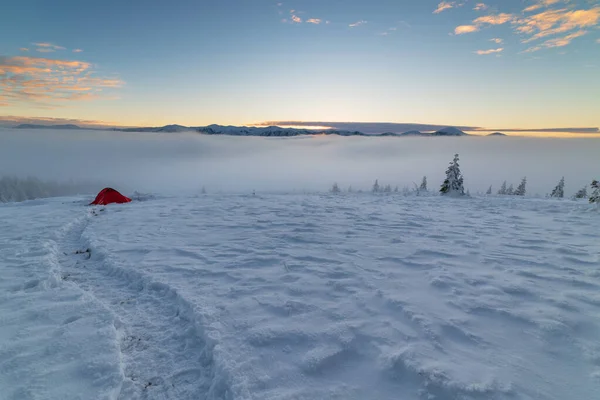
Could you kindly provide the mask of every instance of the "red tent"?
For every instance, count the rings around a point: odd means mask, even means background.
[[[132,202],[130,198],[124,196],[114,189],[110,188],[105,188],[99,192],[95,199],[90,205],[105,205],[113,203],[125,203]]]

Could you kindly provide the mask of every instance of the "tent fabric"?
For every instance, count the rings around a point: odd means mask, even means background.
[[[131,199],[123,195],[114,189],[110,188],[105,188],[100,191],[93,202],[88,205],[105,205],[113,203],[117,203],[119,204],[131,202]]]

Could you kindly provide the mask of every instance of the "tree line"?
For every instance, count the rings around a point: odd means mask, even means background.
[[[446,177],[439,190],[441,195],[458,196],[463,196],[468,195],[464,188],[464,178],[460,169],[459,160],[459,155],[455,154],[454,158],[450,163],[446,171]],[[579,190],[573,195],[572,199],[580,199],[587,198],[590,203],[600,203],[600,182],[594,179],[590,185],[591,192],[588,198],[588,190],[587,185]],[[527,178],[524,176],[519,184],[515,189],[513,184],[508,185],[506,180],[503,182],[500,188],[497,192],[498,195],[517,196],[525,196],[527,192]],[[558,183],[547,197],[554,198],[564,198],[565,192],[565,179],[563,176]],[[376,179],[371,190],[374,193],[390,193],[392,190],[391,185],[381,186]],[[414,192],[418,193],[428,191],[427,177],[423,176],[420,187],[415,184]],[[342,192],[337,183],[334,183],[330,191],[334,194]],[[492,194],[492,186],[490,186],[486,192],[487,196]],[[398,186],[396,186],[393,192],[399,192]],[[348,191],[353,192],[350,186]]]

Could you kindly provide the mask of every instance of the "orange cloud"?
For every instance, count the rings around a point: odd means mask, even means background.
[[[25,104],[42,107],[52,107],[72,101],[100,99],[99,93],[103,88],[118,88],[124,84],[120,79],[98,77],[94,76],[93,66],[88,62],[72,60],[62,60],[34,57],[16,56],[12,57],[0,56],[0,90],[2,94],[1,101],[10,105]]]
[[[477,3],[473,9],[473,10],[478,11],[482,11],[487,9],[489,7],[486,4],[482,3]]]
[[[451,2],[443,1],[439,3],[436,9],[433,13],[436,14],[440,13],[448,9],[454,8],[456,4],[455,2]]]
[[[319,24],[323,21],[321,19],[313,18],[306,20],[307,23],[318,24]]]
[[[302,19],[299,17],[295,15],[292,15],[291,18],[293,22],[298,23],[302,23]]]
[[[525,8],[521,14],[514,14],[502,13],[482,16],[473,20],[471,24],[456,27],[454,33],[457,35],[475,32],[487,25],[500,25],[511,23],[515,32],[523,36],[521,42],[526,43],[551,36],[562,35],[548,40],[538,45],[529,48],[524,52],[532,52],[546,48],[563,47],[570,44],[572,40],[587,33],[587,29],[597,26],[600,22],[600,5],[589,9],[579,9],[569,0],[539,0],[534,4]],[[491,39],[497,43],[502,43],[501,39]],[[550,8],[556,4],[560,4],[559,8]]]
[[[75,49],[71,50],[75,53],[79,53],[84,51],[81,49]]]
[[[478,18],[473,21],[474,24],[479,25],[487,24],[494,25],[499,25],[504,24],[510,21],[514,18],[512,14],[500,13],[501,14],[484,16]]]
[[[569,45],[573,39],[583,36],[588,33],[583,30],[582,31],[578,31],[565,36],[552,39],[546,41],[539,45],[531,47],[523,52],[527,53],[538,51],[544,48],[548,48],[563,47]]]
[[[476,51],[475,53],[479,55],[486,55],[498,53],[502,52],[505,49],[501,48],[496,48],[498,49],[480,50]]]
[[[479,30],[479,27],[474,25],[462,25],[455,28],[455,34],[457,35],[475,32]]]
[[[597,25],[600,20],[600,7],[587,10],[570,10],[564,9],[544,11],[516,21],[516,31],[523,34],[531,35],[531,37],[524,40],[524,43],[545,37],[568,32],[577,29],[587,28]]]
[[[539,0],[538,3],[528,7],[524,9],[524,12],[529,12],[534,11],[543,7],[547,7],[560,2],[562,0]]]

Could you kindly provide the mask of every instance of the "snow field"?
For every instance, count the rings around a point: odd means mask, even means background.
[[[21,244],[2,247],[2,268],[10,272],[0,284],[9,289],[0,304],[0,316],[9,323],[0,325],[0,386],[9,388],[7,398],[282,399],[593,399],[600,390],[600,247],[597,210],[582,202],[511,198],[481,198],[459,199],[362,194],[335,195],[214,195],[152,199],[127,205],[87,208],[80,202],[41,201],[1,206],[3,243]],[[40,362],[28,363],[24,351]]]

